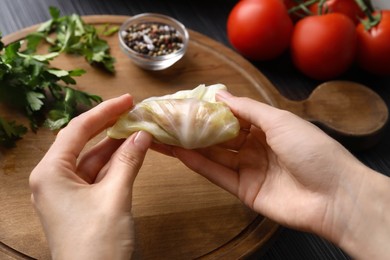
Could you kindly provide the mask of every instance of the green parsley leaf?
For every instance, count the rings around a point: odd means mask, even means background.
[[[7,121],[4,119],[0,117],[0,146],[10,148],[15,146],[17,140],[21,139],[23,135],[25,135],[27,131],[27,128],[22,125],[18,124],[17,124],[13,121]]]
[[[47,72],[54,75],[59,78],[67,76],[69,76],[70,73],[69,72],[65,70],[53,69],[48,69]]]
[[[27,43],[27,48],[26,53],[31,53],[36,51],[37,47],[42,40],[44,40],[51,45],[50,52],[62,52],[84,56],[88,63],[104,68],[107,72],[115,73],[115,58],[110,55],[110,48],[107,42],[98,36],[97,29],[93,26],[85,23],[79,15],[74,14],[67,16],[60,16],[60,10],[54,7],[50,7],[49,11],[51,16],[51,19],[40,26],[38,32],[30,34],[26,37]],[[116,29],[112,28],[109,30],[105,30],[105,35],[110,35],[114,33]],[[54,38],[51,38],[52,33],[54,33]]]
[[[12,43],[4,47],[0,33],[0,102],[23,113],[29,119],[31,130],[35,132],[42,124],[50,127],[50,129],[58,129],[64,126],[75,116],[81,111],[81,107],[88,109],[96,103],[103,101],[100,97],[68,87],[77,83],[74,78],[82,75],[86,72],[81,69],[70,70],[68,71],[50,67],[50,61],[59,55],[59,52],[52,52],[45,54],[36,54],[32,51],[24,52],[21,51],[21,42]],[[25,126],[10,122],[0,118],[0,146],[9,147],[14,146],[15,142],[23,136],[27,130]]]
[[[26,98],[32,111],[39,111],[43,105],[43,100],[45,97],[45,95],[43,93],[30,91],[26,93]]]
[[[57,102],[55,107],[49,111],[47,118],[45,122],[45,126],[46,126],[52,130],[60,129],[69,123],[72,118],[78,115],[79,107],[83,105],[89,107],[93,105],[93,103],[99,103],[103,100],[98,96],[89,94],[85,92],[76,90],[71,88],[64,88],[64,97],[61,101]]]
[[[58,19],[60,16],[60,12],[58,8],[51,6],[49,8],[49,12],[52,18],[54,19]]]
[[[25,54],[18,52],[17,55],[19,55],[21,57],[28,59],[34,59],[38,61],[45,62],[49,61],[53,59],[59,55],[59,52],[54,52],[48,53],[44,55],[39,55]]]

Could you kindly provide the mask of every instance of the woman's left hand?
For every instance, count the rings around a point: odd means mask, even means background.
[[[153,138],[145,132],[139,132],[134,134],[125,141],[111,139],[107,137],[84,153],[82,151],[89,140],[112,124],[119,116],[130,108],[134,104],[130,95],[124,95],[118,98],[106,101],[72,120],[69,125],[59,132],[54,143],[44,157],[32,172],[30,178],[30,186],[32,190],[32,201],[38,213],[54,259],[129,259],[134,248],[134,238],[133,223],[131,212],[133,183],[142,164],[146,153]]]

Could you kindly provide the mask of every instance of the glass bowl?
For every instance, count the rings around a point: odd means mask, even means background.
[[[121,25],[118,33],[120,46],[123,52],[137,65],[144,69],[151,70],[161,70],[171,66],[183,57],[187,49],[189,40],[189,35],[187,30],[183,24],[171,17],[159,14],[151,13],[145,13],[131,17]]]

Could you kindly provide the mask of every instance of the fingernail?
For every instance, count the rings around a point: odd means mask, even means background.
[[[123,94],[117,97],[117,99],[127,99],[131,98],[132,100],[132,96],[130,94],[126,93],[124,94]]]
[[[216,94],[216,95],[219,100],[223,99],[221,100],[226,100],[231,98],[234,96],[227,91],[223,90],[219,90]]]
[[[136,146],[143,150],[147,150],[150,146],[151,144],[152,138],[150,134],[144,131],[139,131],[138,133],[137,131],[135,138],[134,136],[134,141],[133,141]]]

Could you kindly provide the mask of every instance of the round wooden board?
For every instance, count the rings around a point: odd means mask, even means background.
[[[242,204],[239,200],[188,169],[175,159],[150,151],[135,183],[133,206],[137,241],[135,259],[162,259],[223,258],[235,259],[247,256],[262,249],[278,229],[278,225],[267,219],[256,214]],[[64,69],[84,68],[88,73],[77,79],[76,88],[101,96],[105,100],[126,93],[132,93],[136,102],[148,97],[172,93],[182,89],[191,89],[201,84],[224,83],[233,94],[250,97],[270,104],[275,105],[275,89],[263,75],[247,61],[228,48],[194,31],[190,31],[190,42],[188,51],[182,60],[167,70],[154,72],[142,70],[134,65],[120,50],[117,35],[106,38],[111,47],[111,54],[117,59],[115,75],[106,74],[88,65],[83,58],[67,55],[62,55],[54,60],[52,65]],[[55,138],[55,134],[43,128],[36,134],[30,132],[18,143],[16,148],[8,150],[0,150],[0,259],[26,258],[49,259],[49,251],[38,218],[31,205],[28,178],[31,171],[42,157]],[[83,18],[86,22],[97,25],[106,23],[120,25],[128,16],[88,16]],[[7,36],[2,40],[7,44],[22,39],[28,33],[36,30],[37,25]],[[0,114],[18,121],[26,122],[22,117],[0,106]],[[104,132],[91,141],[91,145],[104,137]]]

